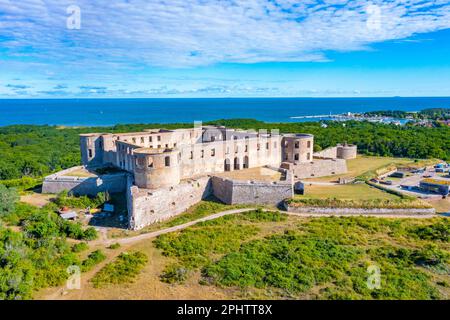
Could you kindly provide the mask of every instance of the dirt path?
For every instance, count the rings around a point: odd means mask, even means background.
[[[187,223],[164,229],[139,235],[135,236],[116,239],[101,239],[91,242],[92,245],[102,244],[108,246],[114,243],[118,243],[122,245],[130,244],[144,240],[154,238],[164,234],[182,230],[201,222],[212,220],[228,215],[241,213],[256,210],[256,208],[246,208],[242,209],[237,209],[225,211],[210,215]],[[362,215],[358,214],[329,214],[307,213],[299,213],[280,211],[279,212],[289,215],[303,217],[307,218],[312,217],[329,217],[334,216],[338,217],[359,216],[369,217],[390,218],[432,218],[438,216],[434,214],[426,214],[422,215],[412,214],[366,214]]]
[[[164,234],[182,230],[198,223],[215,219],[228,215],[246,212],[252,211],[256,209],[254,208],[246,208],[242,209],[237,209],[220,212],[215,214],[192,221],[183,224],[168,228],[135,236],[131,237],[115,239],[97,240],[90,243],[95,244],[100,244],[110,245],[114,243],[118,243],[122,245],[134,243],[143,240],[154,238]]]

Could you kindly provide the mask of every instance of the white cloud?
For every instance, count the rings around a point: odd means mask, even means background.
[[[0,43],[4,57],[0,56],[0,61],[6,57],[30,57],[41,63],[53,65],[70,66],[78,70],[85,68],[100,67],[115,69],[122,68],[138,68],[147,66],[188,67],[226,62],[247,63],[279,61],[327,61],[325,52],[329,50],[346,51],[367,49],[372,43],[388,40],[403,39],[415,34],[450,28],[450,3],[442,0],[431,1],[415,0],[382,1],[308,0],[188,0],[130,0],[100,1],[84,0],[71,1],[59,0],[0,0],[0,39],[6,39]],[[66,28],[66,8],[74,3],[81,8],[81,30],[70,30]],[[380,7],[380,29],[367,27],[368,16],[366,10],[369,3]]]

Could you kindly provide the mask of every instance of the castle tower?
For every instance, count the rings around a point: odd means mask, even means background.
[[[176,185],[180,183],[180,151],[177,149],[158,149],[146,148],[144,149],[139,149],[134,152],[135,159],[134,168],[135,184],[140,188],[153,189]]]
[[[352,159],[356,158],[357,154],[357,146],[355,145],[349,145],[346,143],[344,144],[338,144],[337,147],[337,158],[340,159],[346,159],[344,160]]]
[[[103,154],[104,148],[102,134],[80,134],[80,148],[81,152],[82,164],[86,166],[99,166],[103,164]]]
[[[309,162],[313,160],[313,152],[314,136],[309,134],[290,134],[288,135],[283,135],[282,144],[283,147],[282,152],[283,156],[282,161],[285,162],[296,163],[300,163]]]

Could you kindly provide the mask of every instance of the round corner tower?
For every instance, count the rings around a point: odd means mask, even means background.
[[[309,162],[313,160],[313,154],[314,136],[310,134],[290,134],[288,135],[283,135],[283,139],[282,143],[283,147],[283,161],[287,162],[296,163]]]
[[[357,146],[355,145],[344,143],[346,144],[338,144],[337,147],[337,158],[340,159],[346,159],[344,160],[352,159],[356,158],[357,154]]]
[[[140,188],[153,189],[176,185],[180,183],[180,151],[177,149],[154,149],[144,148],[135,150],[134,154],[135,158],[134,170],[135,184]]]

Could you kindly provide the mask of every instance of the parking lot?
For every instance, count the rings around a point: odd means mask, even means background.
[[[440,173],[436,173],[435,168],[427,168],[424,172],[418,173],[409,173],[403,178],[394,178],[388,177],[383,180],[386,181],[391,181],[393,184],[383,184],[384,187],[398,191],[402,192],[402,193],[418,197],[424,199],[441,199],[443,195],[439,194],[425,191],[419,188],[420,181],[427,178],[450,180],[450,178],[448,178],[448,174]],[[406,186],[410,188],[407,188],[401,186]]]

